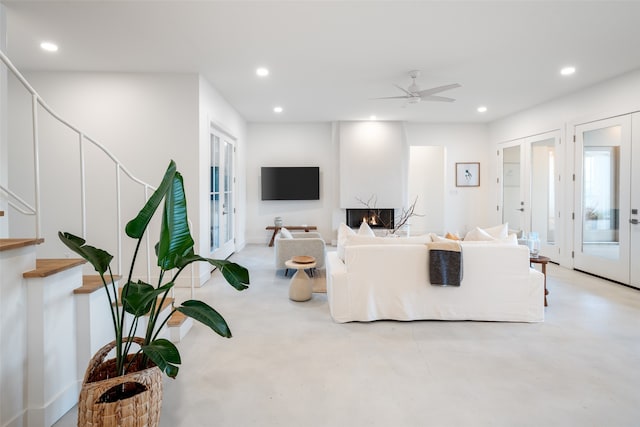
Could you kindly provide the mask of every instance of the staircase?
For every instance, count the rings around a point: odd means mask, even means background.
[[[129,269],[122,259],[124,231],[122,205],[142,206],[154,188],[135,177],[105,147],[65,121],[45,103],[4,54],[0,50],[0,61],[30,94],[32,98],[34,187],[31,194],[19,195],[0,179],[0,342],[2,346],[0,350],[0,427],[50,426],[76,404],[86,366],[94,353],[105,344],[113,340],[113,329],[107,293],[99,276],[87,274],[85,260],[69,258],[67,253],[55,253],[57,224],[50,225],[40,212],[51,212],[52,208],[42,209],[40,181],[50,179],[40,175],[38,113],[43,111],[66,129],[77,135],[80,182],[78,223],[74,228],[63,228],[81,236],[107,234],[116,238],[108,246],[114,255],[114,269],[118,273]],[[91,230],[87,219],[94,208],[87,204],[86,176],[92,167],[85,164],[85,149],[87,145],[97,148],[114,167],[116,200],[112,217],[116,218],[114,231]],[[193,320],[175,312],[159,335],[178,343],[191,327]],[[142,270],[135,275],[152,284],[152,247],[147,236],[145,251],[139,255],[147,260]],[[33,218],[31,232],[21,231],[18,236],[12,236],[12,222],[20,223],[23,217]],[[124,200],[121,191],[125,184],[137,189],[138,201]],[[167,299],[160,321],[170,315],[173,299]],[[145,320],[141,319],[138,330],[146,327]],[[6,96],[7,91],[0,87],[0,96]],[[66,216],[68,207],[58,206]],[[121,275],[114,277],[118,288]],[[56,256],[40,256],[40,252]]]

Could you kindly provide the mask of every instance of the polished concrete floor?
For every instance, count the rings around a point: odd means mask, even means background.
[[[224,340],[198,323],[179,345],[183,363],[178,379],[165,381],[161,427],[234,426],[354,426],[409,427],[420,426],[640,426],[640,291],[552,265],[548,267],[549,304],[544,324],[422,321],[333,324],[325,294],[314,294],[312,301],[298,303],[288,300],[288,279],[272,268],[273,249],[250,244],[231,259],[250,268],[252,288],[238,293],[217,275],[195,294],[223,313],[235,337]],[[75,407],[55,426],[74,426],[77,420]]]

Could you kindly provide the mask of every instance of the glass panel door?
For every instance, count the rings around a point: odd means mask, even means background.
[[[625,283],[629,283],[629,215],[630,193],[630,116],[623,116],[582,125],[576,127],[576,193],[574,259],[574,267],[581,270]]]
[[[219,259],[226,258],[235,251],[234,238],[234,194],[233,190],[234,178],[234,148],[233,143],[216,133],[212,133],[211,137],[210,194],[210,256]]]
[[[537,232],[541,243],[540,253],[554,260],[558,254],[557,246],[558,238],[558,231],[556,227],[557,209],[557,172],[556,168],[557,156],[556,146],[559,140],[558,131],[538,136],[527,138],[527,146],[529,151],[530,181],[529,185],[530,191],[530,231]]]
[[[526,222],[525,217],[525,204],[526,196],[522,185],[523,171],[521,170],[522,158],[521,141],[513,143],[505,144],[502,148],[502,221],[509,223],[509,228],[515,230],[524,230]]]

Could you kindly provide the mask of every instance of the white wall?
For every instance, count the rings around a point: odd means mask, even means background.
[[[235,174],[236,182],[234,187],[236,212],[234,221],[236,241],[236,250],[240,250],[246,243],[246,236],[245,227],[247,206],[246,205],[246,159],[247,145],[246,141],[247,125],[244,119],[240,115],[220,94],[206,79],[200,76],[199,81],[199,135],[198,160],[200,173],[199,186],[199,191],[201,203],[199,207],[199,228],[201,237],[196,251],[203,256],[209,256],[210,252],[208,233],[210,229],[210,208],[208,195],[210,190],[210,136],[211,126],[228,135],[235,144]],[[200,278],[208,277],[210,266],[204,263],[199,263]]]
[[[364,207],[360,201],[366,202],[374,198],[370,203],[379,208],[390,208],[399,209],[405,206],[406,200],[408,164],[409,153],[402,122],[361,121],[363,122],[342,122],[338,125],[340,130],[339,145],[340,208],[360,208]]]
[[[193,74],[100,73],[28,72],[26,77],[47,103],[67,121],[104,145],[138,178],[154,186],[159,183],[170,160],[174,159],[184,176],[186,193],[191,206],[197,205],[200,198],[198,183],[198,76]],[[58,240],[56,234],[59,229],[81,235],[79,194],[78,137],[52,120],[40,109],[38,118],[42,126],[40,140],[41,151],[43,234],[46,243],[38,248],[39,256],[59,256],[68,252]],[[87,144],[87,203],[97,209],[88,210],[88,240],[97,246],[103,247],[112,253],[116,253],[115,167],[95,148]],[[31,180],[33,167],[21,152],[28,151],[30,127],[30,110],[14,109],[12,105],[25,104],[24,90],[14,81],[10,81],[10,95],[11,105],[9,116],[11,142],[10,185],[14,187]],[[121,183],[124,199],[122,220],[124,224],[135,215],[142,206],[144,193],[142,189],[124,178]],[[131,240],[125,237],[123,251],[123,267],[127,264],[132,249]],[[191,209],[190,216],[195,225],[199,223],[199,209]],[[33,199],[31,188],[22,188],[28,199]],[[157,232],[154,228],[151,235],[151,245],[155,244]],[[22,230],[29,237],[29,230]],[[14,223],[13,218],[11,224],[13,234]]]
[[[285,225],[315,225],[326,241],[332,241],[332,220],[333,210],[337,206],[334,177],[339,170],[335,160],[337,149],[334,142],[332,123],[306,123],[284,124],[249,123],[247,135],[246,174],[247,198],[246,239],[248,243],[267,244],[271,234],[264,227],[274,224],[274,217],[279,216],[283,218]],[[320,166],[320,201],[261,201],[260,170],[261,166]]]
[[[0,183],[6,186],[8,179],[8,156],[7,133],[7,71],[3,64],[0,68]],[[5,6],[0,3],[0,50],[6,52],[6,13]],[[6,217],[0,217],[0,238],[8,237],[8,221]],[[7,205],[3,195],[0,195],[0,211],[7,211]]]
[[[495,205],[489,197],[490,192],[495,185],[495,178],[491,179],[492,174],[488,166],[492,152],[489,140],[487,126],[480,124],[444,124],[406,123],[405,127],[409,146],[440,146],[445,148],[444,205],[444,228],[441,232],[457,232],[462,234],[476,226],[493,226],[495,221],[492,214],[495,209]],[[480,187],[455,187],[455,166],[455,162],[480,162]]]
[[[558,154],[559,163],[558,170],[564,184],[560,190],[562,197],[559,208],[562,221],[558,223],[560,255],[559,261],[562,265],[573,266],[570,254],[573,246],[572,223],[570,214],[573,210],[572,202],[574,198],[572,182],[567,178],[574,172],[574,154],[572,140],[575,125],[591,121],[633,112],[640,111],[640,69],[600,83],[581,91],[540,105],[491,123],[488,128],[493,152],[500,143],[560,129],[562,142]],[[497,169],[495,162],[491,170],[491,179],[495,181]],[[496,201],[498,197],[497,192],[490,196]]]

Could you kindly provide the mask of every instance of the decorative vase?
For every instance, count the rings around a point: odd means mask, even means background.
[[[277,227],[282,227],[283,225],[283,221],[281,217],[277,216],[274,220],[274,225]]]
[[[78,404],[78,427],[104,427],[111,426],[134,427],[157,427],[159,423],[162,400],[162,373],[158,367],[154,366],[125,374],[121,376],[111,376],[115,371],[115,359],[104,361],[105,356],[115,347],[115,340],[99,350],[92,358],[85,373]],[[130,339],[140,345],[145,341],[140,338]],[[128,361],[132,360],[137,355],[130,355]],[[115,398],[109,398],[115,395],[120,396]]]

